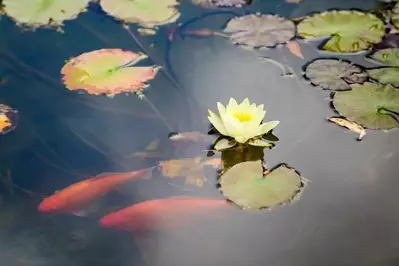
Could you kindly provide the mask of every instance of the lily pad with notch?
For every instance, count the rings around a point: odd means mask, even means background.
[[[368,69],[367,71],[372,79],[376,80],[383,84],[390,84],[396,87],[399,87],[399,48],[387,48],[385,49],[379,50],[369,56],[372,59],[389,67],[387,67]]]
[[[301,178],[295,170],[283,165],[281,165],[264,176],[263,171],[262,163],[259,159],[258,161],[249,161],[237,164],[231,168],[221,176],[220,181],[221,191],[226,198],[241,207],[247,209],[255,209],[268,208],[292,201],[300,191],[302,186],[303,186]]]
[[[340,52],[349,53],[367,49],[373,44],[380,42],[385,33],[385,29],[384,22],[376,16],[372,14],[353,10],[350,11],[346,10],[334,10],[321,13],[318,13],[306,18],[298,24],[297,30],[300,36],[306,39],[324,37],[330,37],[328,41],[323,44],[321,49],[333,52]]]
[[[368,78],[368,74],[362,68],[351,63],[346,61],[335,59],[317,59],[309,64],[306,68],[305,73],[305,77],[309,79],[311,83],[324,89],[329,90],[337,91],[342,90],[350,90],[351,88],[349,84],[361,83],[365,82]]]
[[[64,66],[61,71],[63,76],[62,79],[65,85],[68,89],[73,91],[78,90],[83,90],[90,94],[99,95],[103,94],[111,96],[116,94],[132,92],[139,93],[149,85],[146,82],[153,79],[156,75],[160,67],[154,66],[145,66],[139,67],[134,65],[148,56],[140,53],[135,53],[131,51],[126,51],[119,49],[101,49],[82,54],[69,60]]]
[[[399,90],[390,85],[377,84],[375,83],[367,82],[361,85],[357,84],[352,85],[352,90],[348,91],[339,91],[334,94],[332,103],[337,112],[342,116],[361,125],[366,128],[373,129],[391,129],[399,126]]]
[[[242,16],[231,19],[224,30],[224,33],[229,34],[232,42],[239,45],[246,46],[251,48],[272,47],[276,46],[276,45],[285,43],[290,40],[295,36],[295,25],[292,21],[276,15],[266,14],[251,14]]]

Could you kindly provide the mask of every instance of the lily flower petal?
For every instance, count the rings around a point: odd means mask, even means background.
[[[250,137],[244,136],[237,136],[236,135],[235,140],[240,143],[245,143],[249,138]]]
[[[218,130],[220,134],[227,136],[228,134],[222,121],[220,117],[210,110],[208,110],[209,114],[208,119],[214,127]]]
[[[271,121],[260,125],[258,128],[258,135],[262,135],[265,134],[277,126],[280,122],[278,121]]]

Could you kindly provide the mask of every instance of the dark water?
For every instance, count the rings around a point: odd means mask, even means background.
[[[0,222],[0,253],[2,264],[11,266],[28,265],[145,265],[146,255],[148,265],[261,265],[286,266],[339,265],[390,266],[399,265],[399,219],[398,202],[399,172],[396,163],[399,159],[397,131],[381,132],[369,131],[363,142],[356,142],[354,134],[326,122],[325,118],[334,114],[327,101],[328,93],[308,85],[300,76],[302,66],[320,55],[315,48],[317,43],[300,47],[306,59],[295,57],[282,48],[265,51],[248,51],[232,45],[228,40],[217,37],[175,39],[171,45],[167,45],[165,27],[161,28],[156,36],[142,38],[143,45],[149,50],[156,64],[165,66],[181,84],[180,89],[161,71],[152,82],[145,95],[168,120],[174,131],[208,131],[207,108],[215,110],[217,100],[226,103],[231,96],[239,100],[247,97],[258,104],[264,104],[267,110],[266,120],[281,120],[275,133],[280,139],[276,148],[266,152],[267,164],[271,167],[284,162],[294,167],[311,182],[295,204],[260,212],[245,212],[239,209],[230,217],[180,231],[178,235],[160,234],[154,236],[149,243],[140,243],[134,235],[99,228],[97,215],[85,217],[37,213],[36,208],[42,197],[88,176],[106,172],[116,172],[143,168],[153,165],[155,161],[130,159],[132,153],[141,151],[154,139],[160,138],[170,159],[202,155],[198,150],[208,148],[195,146],[177,151],[168,148],[167,139],[170,132],[153,112],[146,102],[134,96],[119,95],[111,99],[68,92],[60,81],[60,70],[67,59],[89,51],[104,48],[121,48],[139,52],[139,48],[120,25],[93,11],[89,11],[66,23],[64,35],[52,30],[23,31],[3,15],[1,22],[0,73],[3,80],[0,90],[0,101],[19,110],[19,123],[16,130],[0,137],[0,172],[3,182],[0,186],[2,199]],[[300,4],[287,4],[280,0],[255,1],[247,8],[230,10],[239,14],[254,12],[274,13],[287,17],[296,17],[333,8],[372,9],[376,1],[302,0]],[[183,194],[222,197],[215,188],[216,171],[207,177],[214,182],[200,189],[193,187],[191,193],[170,185],[167,179],[153,179],[136,183],[114,199],[113,204],[121,208],[144,200]],[[208,10],[195,7],[183,0],[181,22],[193,21],[186,26],[190,29],[209,28],[219,31],[233,15],[227,12],[204,16]],[[290,65],[299,76],[299,80],[282,78],[280,69],[271,64],[258,60],[258,56],[267,56]],[[365,66],[370,65],[360,56],[340,56]],[[28,195],[16,186],[32,191],[35,195]],[[7,176],[12,178],[13,186],[6,185]],[[107,205],[101,210],[107,213]]]

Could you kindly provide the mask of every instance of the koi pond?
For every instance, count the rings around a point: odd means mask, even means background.
[[[328,265],[399,266],[399,192],[399,170],[394,164],[399,160],[399,41],[399,2],[394,0],[105,0],[2,0],[0,28],[0,254],[2,265],[15,266],[166,266],[249,265],[310,266]]]

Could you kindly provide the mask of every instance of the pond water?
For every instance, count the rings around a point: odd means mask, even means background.
[[[316,58],[341,58],[365,67],[376,66],[359,54],[336,54],[318,50],[321,41],[298,41],[303,58],[292,53],[284,46],[268,49],[245,49],[220,36],[198,36],[199,28],[221,32],[231,18],[257,12],[295,18],[332,9],[348,9],[371,10],[382,3],[372,0],[303,0],[299,1],[257,0],[241,8],[205,9],[185,0],[179,6],[180,15],[177,22],[158,27],[156,35],[138,35],[136,23],[130,24],[140,44],[116,21],[105,15],[95,3],[75,19],[66,21],[62,33],[52,29],[25,30],[4,14],[0,22],[0,102],[18,111],[12,122],[17,126],[0,137],[0,257],[5,266],[108,265],[183,265],[250,265],[297,266],[332,265],[394,266],[399,264],[399,217],[398,202],[399,172],[395,165],[399,159],[398,130],[368,130],[362,141],[356,141],[356,133],[328,122],[326,118],[336,115],[329,103],[330,92],[309,83],[302,75],[303,67]],[[168,229],[141,232],[105,228],[98,223],[101,217],[141,202],[183,195],[195,197],[225,199],[217,186],[218,168],[208,167],[201,174],[189,164],[186,176],[168,177],[157,168],[149,178],[126,183],[78,210],[68,213],[39,211],[37,207],[43,199],[68,186],[91,177],[148,168],[172,159],[199,158],[204,161],[221,157],[219,152],[207,159],[208,143],[196,141],[175,146],[170,138],[172,132],[199,132],[206,134],[209,130],[208,109],[217,110],[217,101],[226,105],[231,97],[240,102],[247,97],[251,103],[264,104],[266,111],[265,121],[277,120],[281,123],[272,132],[280,139],[272,149],[266,149],[264,158],[267,169],[272,169],[282,163],[296,169],[307,183],[293,203],[260,210],[247,210],[231,205],[228,213],[201,214],[195,223],[174,223],[173,218],[186,210],[180,206],[157,215],[172,217]],[[163,66],[144,91],[145,99],[141,99],[134,94],[118,94],[113,97],[70,91],[63,85],[61,71],[67,60],[88,51],[116,48],[150,55],[139,66]],[[281,67],[291,69],[294,76],[283,77]],[[156,151],[150,152],[145,148],[158,142]],[[142,211],[158,211],[144,206]],[[143,226],[151,221],[135,221]]]

